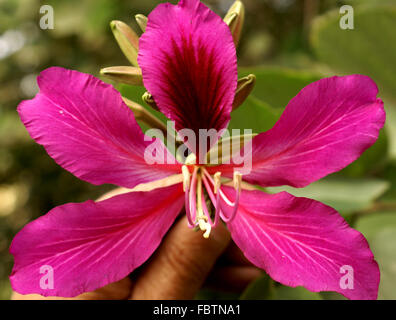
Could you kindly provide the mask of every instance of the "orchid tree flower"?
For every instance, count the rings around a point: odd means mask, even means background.
[[[157,152],[163,152],[170,163],[149,165],[146,150],[150,143],[140,129],[132,112],[115,89],[90,75],[55,67],[43,71],[38,78],[40,91],[35,98],[19,105],[18,112],[31,137],[41,144],[57,163],[80,179],[96,185],[110,183],[133,190],[103,201],[66,204],[55,208],[45,215],[27,225],[14,238],[10,250],[16,261],[10,278],[13,289],[21,294],[38,293],[45,296],[70,297],[102,287],[125,277],[149,258],[184,207],[191,228],[201,229],[205,238],[220,223],[226,223],[234,241],[253,264],[265,270],[275,280],[290,287],[303,286],[312,291],[336,291],[351,299],[376,299],[380,276],[378,266],[366,240],[359,232],[351,228],[334,209],[315,200],[295,197],[285,192],[271,194],[245,187],[246,183],[263,187],[287,185],[300,188],[343,168],[355,160],[376,141],[385,120],[383,102],[377,97],[378,89],[371,79],[362,75],[326,78],[310,84],[292,99],[273,128],[254,137],[249,150],[244,147],[244,156],[253,158],[251,172],[242,175],[237,163],[210,165],[192,153],[184,163],[177,162],[161,142],[157,141]],[[228,126],[237,88],[237,65],[235,38],[225,22],[198,0],[181,0],[178,5],[160,4],[150,14],[139,42],[137,61],[142,73],[142,81],[161,112],[174,121],[176,130],[223,129]],[[53,273],[53,286],[42,285],[42,267],[51,269]],[[214,213],[208,208],[205,195],[213,202]],[[141,191],[141,187],[153,182],[151,190]],[[352,272],[346,284],[343,280],[346,272]]]

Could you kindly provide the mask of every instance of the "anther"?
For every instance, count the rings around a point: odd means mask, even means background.
[[[191,175],[187,166],[185,165],[182,166],[183,182],[183,191],[186,192],[190,187],[190,179]]]
[[[214,192],[216,195],[221,186],[221,172],[216,172],[214,175]]]
[[[193,153],[191,153],[191,154],[187,156],[185,163],[187,165],[195,165],[196,163],[196,155]]]
[[[233,177],[233,181],[235,190],[241,191],[239,190],[241,190],[242,178],[242,174],[237,171],[235,171]]]

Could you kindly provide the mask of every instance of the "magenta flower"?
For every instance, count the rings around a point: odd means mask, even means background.
[[[70,297],[102,287],[125,277],[150,257],[185,205],[190,227],[199,226],[206,237],[221,219],[227,224],[233,239],[252,263],[266,271],[274,280],[289,286],[303,286],[312,291],[336,291],[351,299],[376,299],[380,273],[367,242],[359,232],[351,228],[335,210],[314,200],[295,197],[285,192],[272,194],[244,189],[241,180],[264,187],[286,185],[301,187],[343,168],[355,160],[376,141],[385,120],[383,104],[377,97],[378,89],[370,78],[360,75],[327,78],[308,85],[289,103],[280,119],[272,129],[252,138],[252,171],[242,177],[236,165],[206,166],[199,162],[176,163],[148,165],[144,153],[150,142],[146,141],[131,111],[114,88],[89,75],[56,67],[43,71],[38,79],[40,91],[34,99],[22,102],[17,109],[30,134],[58,164],[79,178],[96,185],[109,183],[128,188],[166,178],[167,186],[144,192],[134,190],[103,201],[66,204],[53,209],[49,213],[25,226],[15,238],[10,249],[15,258],[15,265],[10,278],[13,289],[22,294],[37,293],[44,295]],[[149,16],[147,28],[140,41],[138,63],[143,72],[144,83],[161,111],[176,123],[176,129],[224,129],[228,124],[237,83],[237,61],[233,38],[226,24],[198,0],[181,0],[178,5],[160,4]],[[54,288],[41,288],[41,266],[52,266],[54,276]],[[353,288],[339,285],[345,266],[353,269]],[[216,209],[215,215],[210,215],[203,197],[205,189]],[[225,185],[219,175],[234,181],[234,188]],[[171,155],[161,143],[162,151],[172,160]]]

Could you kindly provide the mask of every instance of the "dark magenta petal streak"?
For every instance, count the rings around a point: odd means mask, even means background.
[[[199,129],[213,129],[220,130],[226,127],[230,119],[230,114],[237,84],[237,73],[236,52],[231,33],[222,19],[197,0],[182,0],[177,6],[169,4],[161,4],[149,15],[146,31],[140,38],[139,65],[142,69],[144,85],[153,96],[161,111],[169,118],[174,121],[177,130],[185,129],[193,129],[198,138]]]

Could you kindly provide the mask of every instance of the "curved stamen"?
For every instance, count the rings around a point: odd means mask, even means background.
[[[206,200],[204,196],[203,189],[202,191],[202,195],[201,200],[202,204],[201,204],[203,211],[204,214],[207,218],[208,222],[211,222],[211,219],[209,211],[206,204]]]
[[[196,223],[194,222],[196,218],[196,195],[197,173],[197,168],[194,168],[194,169],[191,180],[191,186],[188,182],[188,187],[185,192],[185,209],[189,227],[192,228],[196,226]]]
[[[212,187],[210,186],[209,181],[206,176],[206,171],[204,177],[203,175],[203,180],[205,187],[208,192],[208,194],[213,204],[217,203],[216,202],[216,195],[215,197],[213,190],[212,192]]]
[[[220,202],[220,215],[224,222],[231,222],[235,218],[239,203],[241,189],[242,179],[242,175],[238,172],[234,172],[234,177],[233,181],[235,190],[236,190],[235,201],[231,202],[221,189],[222,186],[218,187],[219,181],[219,176],[217,172],[215,175],[215,180],[211,177],[209,173],[205,169],[205,174],[211,182],[214,188],[218,193],[223,201],[224,201],[225,205]],[[231,207],[232,209],[231,213],[227,217],[224,213],[230,210],[226,207]]]
[[[197,184],[197,214],[198,224],[201,230],[206,232],[203,234],[204,238],[208,238],[210,234],[211,230],[211,224],[207,222],[210,217],[208,211],[206,216],[204,212],[203,202],[205,201],[203,196],[202,181],[202,172],[200,171],[198,175]],[[206,202],[205,204],[206,211],[207,211]]]
[[[202,180],[209,195],[209,197],[215,207],[214,221],[211,217],[209,211],[208,213],[208,208],[204,199],[202,204],[204,211],[205,215],[208,217],[208,221],[214,229],[217,225],[219,221],[220,215],[219,211],[220,207],[219,202],[220,204],[220,197],[221,196],[217,195],[216,199],[209,194],[213,192],[212,191],[208,182],[208,181],[205,176],[202,176]]]
[[[204,171],[203,180],[205,187],[212,202],[215,207],[214,221],[210,224],[212,224],[212,227],[216,227],[219,221],[221,212],[220,211],[220,195],[215,188],[213,193],[212,189],[206,176],[208,175],[208,173],[205,169]],[[216,193],[216,197],[214,194],[215,193]]]
[[[190,198],[189,191],[191,190],[187,189],[185,191],[185,207],[186,215],[188,222],[188,226],[191,228],[195,227],[195,225],[192,219],[191,211],[190,209],[190,205],[189,196]]]
[[[214,179],[213,179],[209,173],[205,170],[205,173],[207,177],[213,186],[214,190],[214,192],[220,194],[221,197],[229,206],[233,206],[234,205],[227,197],[222,191],[221,189],[220,174],[222,173],[218,172],[214,175],[214,178]],[[214,180],[215,179],[216,179],[216,181]],[[220,182],[220,186],[219,184]]]
[[[190,195],[190,181],[191,175],[187,166],[183,164],[182,168],[183,180],[183,190],[185,193],[185,209],[189,227],[194,227],[194,223],[191,216],[190,203],[189,199]]]
[[[183,184],[183,190],[185,193],[187,189],[188,190],[190,186],[190,181],[191,175],[187,166],[185,165],[182,166]]]
[[[239,204],[241,189],[242,176],[243,175],[238,172],[234,172],[234,180],[233,178],[234,186],[235,191],[236,189],[235,201],[234,201],[232,210],[231,214],[227,217],[224,214],[226,210],[222,210],[222,217],[223,221],[227,223],[232,221],[235,218],[236,214]],[[221,208],[223,209],[223,205]]]

